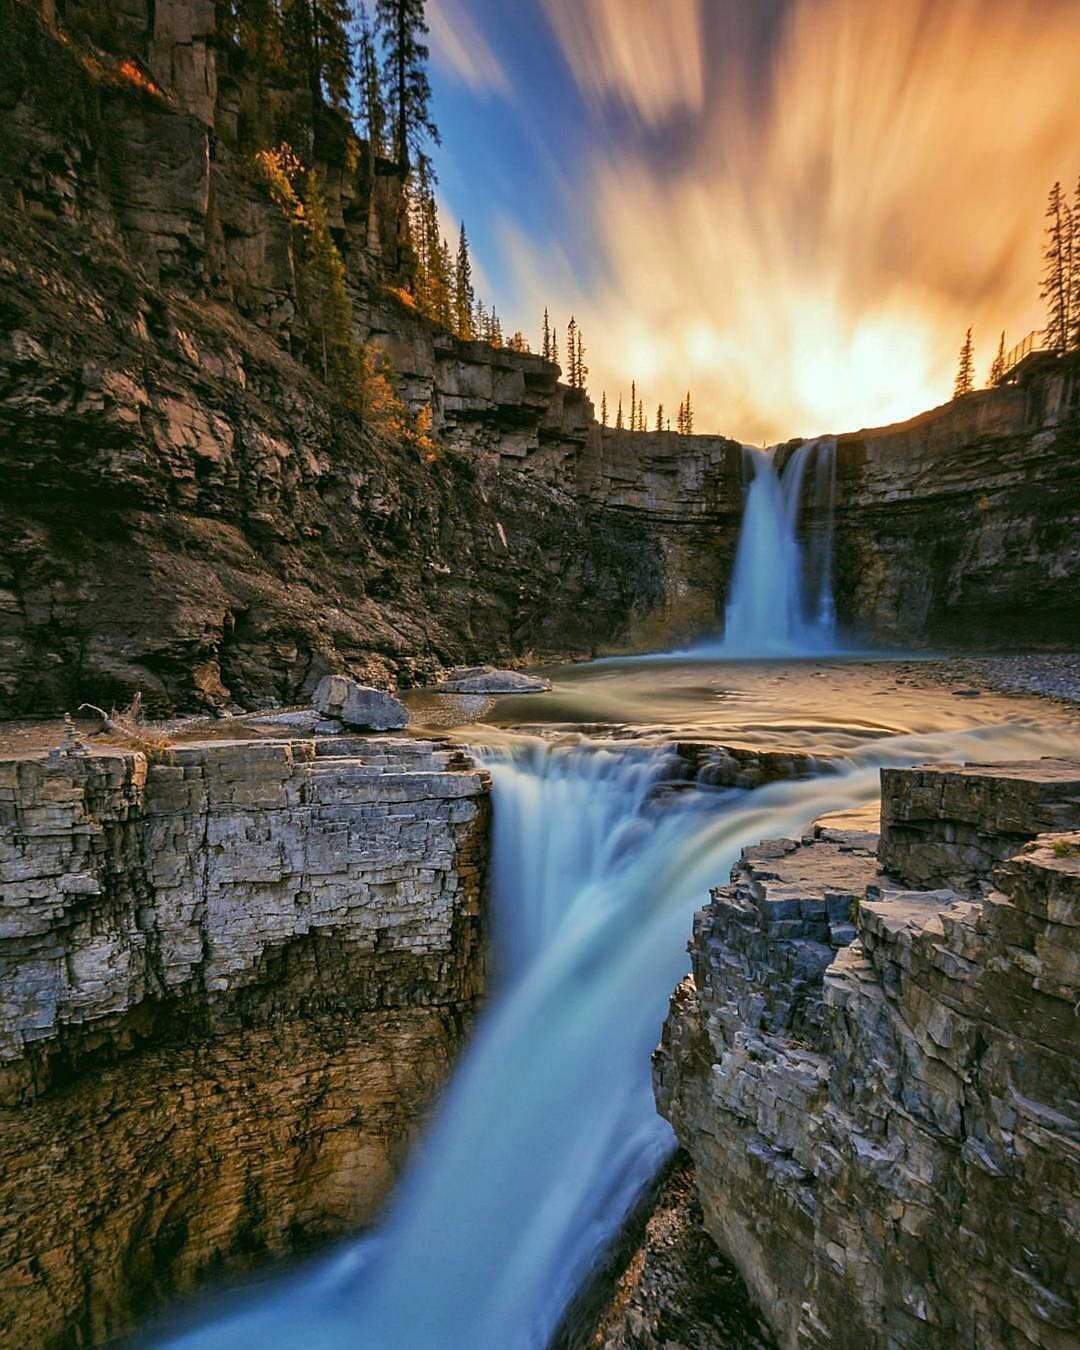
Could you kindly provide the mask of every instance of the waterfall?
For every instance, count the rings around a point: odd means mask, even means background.
[[[726,657],[788,656],[826,653],[835,649],[835,614],[832,586],[833,529],[836,439],[823,438],[803,444],[791,455],[781,476],[775,467],[775,450],[761,451],[745,447],[745,462],[752,475],[747,492],[733,572],[723,638],[714,654]],[[809,494],[816,518],[824,521],[824,528],[816,530],[806,551],[799,546],[798,527],[807,470],[813,464],[814,474]]]
[[[543,1350],[571,1299],[674,1142],[669,1127],[654,1113],[649,1055],[658,1039],[671,988],[686,972],[685,946],[693,912],[729,871],[740,845],[765,837],[798,835],[812,815],[874,798],[878,765],[946,755],[1031,752],[1031,735],[975,732],[963,736],[890,738],[857,751],[844,771],[814,780],[773,784],[750,792],[718,792],[683,784],[678,792],[656,790],[680,766],[671,748],[508,736],[480,753],[492,772],[495,812],[493,902],[496,976],[493,997],[377,1237],[353,1241],[317,1265],[221,1308],[195,1328],[173,1333],[166,1343],[187,1350],[296,1350]]]

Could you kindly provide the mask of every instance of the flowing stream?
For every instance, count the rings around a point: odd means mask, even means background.
[[[494,784],[493,931],[495,976],[491,1001],[380,1231],[286,1281],[222,1308],[208,1321],[168,1339],[175,1346],[398,1350],[542,1350],[571,1300],[674,1143],[669,1128],[654,1112],[649,1054],[657,1042],[671,989],[688,969],[685,947],[693,912],[725,877],[741,845],[769,836],[797,834],[820,812],[870,801],[877,793],[878,767],[933,757],[1012,757],[1046,750],[1046,740],[1030,723],[968,730],[838,736],[846,751],[822,776],[745,791],[719,791],[691,781],[675,747],[664,737],[616,740],[565,734],[530,735],[474,727],[476,752],[490,767]]]

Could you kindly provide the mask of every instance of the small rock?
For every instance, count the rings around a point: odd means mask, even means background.
[[[391,694],[363,685],[345,675],[327,675],[318,683],[313,698],[314,706],[325,719],[338,721],[351,728],[381,731],[403,728],[408,724],[409,714],[403,703]]]
[[[316,722],[313,729],[315,735],[337,735],[343,733],[345,729],[343,723],[336,719],[323,719]]]
[[[979,688],[963,686],[954,688],[952,692],[954,696],[965,697],[980,697],[982,692]]]
[[[456,693],[500,694],[545,692],[551,689],[550,681],[516,671],[499,669],[488,665],[458,668],[451,672],[450,677],[436,686],[436,692]]]
[[[315,728],[319,720],[319,713],[313,709],[296,709],[287,711],[246,715],[243,719],[251,725],[283,726],[294,730],[310,732]]]

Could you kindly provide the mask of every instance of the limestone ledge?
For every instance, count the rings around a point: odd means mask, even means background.
[[[427,1005],[470,1005],[482,981],[481,880],[485,862],[488,779],[460,753],[435,743],[390,737],[338,737],[331,740],[219,741],[178,746],[155,764],[131,750],[17,759],[0,762],[0,1053],[8,1100],[45,1086],[50,1062],[129,1042],[136,1013],[144,1036],[155,1022],[160,1033],[176,1036],[179,1009],[189,1030],[262,1021],[303,1007],[364,1009]]]
[[[969,875],[970,890],[914,890],[878,869],[872,834],[819,828],[801,841],[775,841],[746,850],[731,879],[695,919],[692,975],[676,991],[654,1067],[657,1100],[693,1159],[706,1229],[741,1272],[783,1346],[878,1350],[955,1345],[1064,1350],[1080,1337],[1080,1018],[1080,833],[1080,813],[1061,788],[1068,767],[1045,760],[1039,764],[937,770],[936,865]],[[882,819],[895,819],[898,801],[922,796],[921,819],[931,822],[930,769],[886,773]],[[973,876],[970,840],[948,836],[964,802],[977,804],[981,850],[993,872]],[[1038,835],[1048,794],[1055,792],[1058,833]],[[1013,856],[997,862],[1007,840]]]

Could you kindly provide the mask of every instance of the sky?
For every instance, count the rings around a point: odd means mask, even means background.
[[[1038,291],[1044,198],[1056,178],[1075,185],[1080,171],[1080,0],[428,0],[434,110],[444,143],[436,158],[447,228],[465,219],[484,301],[496,304],[506,334],[520,328],[536,350],[545,304],[559,327],[562,350],[571,313],[583,328],[592,400],[606,390],[610,410],[636,379],[652,426],[658,402],[672,415],[689,386],[696,409],[695,428],[756,444],[887,424],[948,400],[965,329],[973,324],[978,374],[984,378],[1004,328],[1008,347],[1044,323]]]

